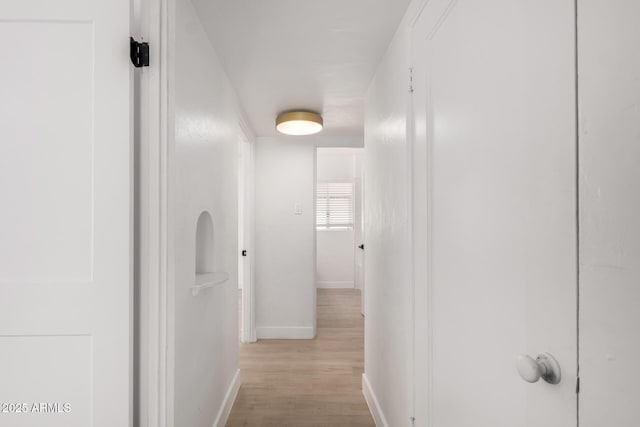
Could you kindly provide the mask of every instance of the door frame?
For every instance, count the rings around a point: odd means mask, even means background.
[[[406,163],[407,182],[409,186],[409,198],[408,202],[409,222],[407,240],[409,256],[408,265],[413,297],[412,318],[412,374],[410,395],[412,399],[412,424],[420,426],[428,426],[432,424],[431,410],[432,405],[431,378],[432,362],[431,358],[432,324],[430,317],[431,309],[431,282],[430,275],[431,253],[429,249],[430,226],[431,222],[430,201],[431,181],[429,172],[431,168],[427,135],[426,121],[418,119],[427,115],[419,116],[420,110],[416,104],[416,98],[414,92],[414,68],[416,64],[416,56],[414,42],[415,27],[430,0],[421,0],[412,4],[406,18],[406,27],[402,30],[407,32],[408,66],[410,87],[407,99],[407,120],[406,124],[408,144]]]
[[[139,203],[137,239],[139,290],[139,321],[138,332],[140,365],[137,373],[138,389],[138,414],[141,426],[173,427],[173,362],[174,358],[173,313],[173,232],[171,203],[173,187],[171,182],[173,158],[174,112],[174,67],[172,62],[175,40],[175,0],[132,0],[132,36],[150,42],[150,66],[140,70],[139,105],[139,115],[136,119],[139,130],[139,158],[135,166],[139,169],[139,185],[136,197]]]
[[[431,347],[432,343],[431,296],[431,279],[430,275],[432,260],[429,246],[431,230],[431,167],[430,145],[426,119],[427,111],[420,111],[419,101],[414,92],[414,71],[416,63],[415,29],[429,1],[423,1],[414,17],[408,25],[409,60],[412,86],[408,104],[408,113],[407,123],[409,144],[408,157],[408,165],[411,200],[410,201],[410,250],[411,276],[414,300],[413,313],[413,358],[412,369],[413,418],[418,421],[418,425],[429,426],[434,422],[431,415],[432,399],[432,368]]]
[[[354,257],[354,289],[359,289],[361,293],[360,312],[363,317],[365,316],[365,284],[366,278],[364,274],[365,268],[365,256],[364,252],[365,236],[365,208],[364,210],[365,197],[364,186],[365,186],[364,163],[364,146],[359,153],[359,166],[357,171],[357,175],[354,179],[354,209],[356,197],[359,197],[359,212],[357,225],[354,220],[354,251],[356,255]],[[359,254],[361,262],[360,268],[358,271],[357,259]],[[356,235],[356,224],[360,238],[359,241],[355,239]],[[363,249],[358,246],[363,244]],[[356,157],[354,157],[354,162],[356,161]]]
[[[411,234],[409,238],[412,289],[413,293],[413,348],[412,373],[413,419],[418,421],[418,425],[430,426],[433,421],[431,416],[432,396],[431,372],[432,368],[431,349],[432,340],[431,301],[431,253],[429,249],[431,220],[430,201],[431,186],[429,144],[427,133],[426,112],[421,112],[417,105],[412,86],[408,109],[407,126],[409,143],[407,168],[409,172],[410,198],[410,226]],[[409,26],[409,57],[412,82],[415,63],[414,29],[428,2],[424,1],[420,10]]]
[[[138,331],[140,364],[137,374],[138,388],[138,416],[142,427],[172,427],[174,423],[174,297],[174,237],[172,201],[174,197],[173,172],[175,121],[175,76],[173,59],[175,44],[176,0],[131,0],[133,13],[132,22],[132,37],[148,41],[150,45],[150,66],[140,71],[139,104],[139,115],[136,119],[139,130],[139,161],[135,166],[139,168],[139,187],[136,195],[139,205],[137,238],[139,290],[139,322]],[[243,342],[256,342],[255,307],[254,263],[252,258],[250,262],[251,277],[246,300],[243,296],[243,307],[247,318]],[[239,119],[240,136],[255,147],[255,137],[245,120]],[[254,223],[253,208],[250,212],[250,242],[253,249]]]
[[[247,250],[248,255],[243,261],[243,283],[241,304],[242,308],[241,329],[240,342],[245,343],[253,343],[257,341],[255,316],[255,264],[254,260],[255,238],[255,180],[255,136],[242,118],[238,121],[240,143],[242,144],[242,153],[239,168],[239,173],[244,173],[243,191],[237,195],[243,199],[243,214],[239,221],[239,226],[243,227],[243,240],[241,250]]]

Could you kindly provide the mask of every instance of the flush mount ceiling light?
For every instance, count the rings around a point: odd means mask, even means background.
[[[281,133],[288,135],[293,135],[297,136],[314,134],[320,132],[323,128],[323,119],[319,114],[306,111],[291,111],[279,114],[276,120],[276,129]]]

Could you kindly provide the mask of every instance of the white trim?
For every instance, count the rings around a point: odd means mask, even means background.
[[[313,151],[313,181],[312,188],[313,200],[312,211],[314,214],[314,218],[317,211],[317,186],[318,176],[317,172],[318,158],[318,147],[317,143]],[[312,337],[310,338],[315,338],[317,334],[317,293],[318,295],[316,284],[312,283],[313,288],[312,293],[313,298],[312,305]],[[312,256],[313,264],[313,273],[317,272],[317,259],[318,255],[317,246],[317,236],[316,221],[315,218],[312,222],[313,226],[313,252]]]
[[[410,54],[412,65],[416,71],[413,76],[414,89],[413,100],[410,106],[411,122],[411,140],[413,164],[412,177],[412,225],[413,241],[412,250],[413,272],[414,321],[413,330],[413,416],[419,419],[419,425],[429,426],[433,424],[433,363],[433,309],[433,282],[432,275],[433,269],[432,232],[433,154],[433,130],[431,104],[428,96],[431,92],[430,69],[430,42],[457,0],[422,1],[420,12],[411,24]]]
[[[173,133],[173,68],[171,60],[174,40],[175,0],[139,0],[140,9],[134,26],[139,33],[139,37],[150,43],[150,67],[140,70],[140,152],[139,213],[140,257],[138,267],[140,271],[140,427],[173,427],[172,326],[172,238],[169,202],[171,198],[170,175],[172,139]]]
[[[354,281],[317,281],[317,288],[326,289],[355,289],[355,285]]]
[[[215,421],[212,427],[223,427],[227,422],[233,406],[237,397],[240,387],[240,370],[238,369],[235,374],[227,391],[225,397],[218,413]]]
[[[238,219],[243,222],[243,229],[245,244],[240,250],[247,249],[247,256],[244,261],[249,265],[243,272],[242,301],[241,299],[242,311],[240,341],[244,343],[251,343],[257,341],[255,314],[256,299],[255,282],[255,200],[255,139],[241,117],[238,123],[244,145],[242,151],[243,172],[245,177],[244,188],[245,193],[238,196],[244,198],[243,213],[245,217]]]
[[[161,384],[160,408],[162,412],[161,427],[174,427],[175,377],[175,347],[174,276],[174,247],[175,249],[172,205],[174,188],[172,184],[174,155],[175,121],[175,44],[176,0],[160,0],[163,5],[163,14],[161,22],[162,51],[161,64],[161,71],[162,77],[160,89],[161,93],[162,119],[160,126],[163,132],[161,140],[162,150],[160,177],[162,188],[162,197],[160,205],[162,222],[161,226],[162,244],[160,248],[161,270],[164,275],[160,283],[161,291],[160,303],[161,307],[160,320],[161,324],[160,333],[159,351],[161,355],[160,374]]]
[[[365,374],[362,374],[362,391],[370,412],[374,420],[376,427],[390,427],[383,413],[373,390]]]
[[[313,327],[256,327],[257,339],[315,339],[315,332]]]

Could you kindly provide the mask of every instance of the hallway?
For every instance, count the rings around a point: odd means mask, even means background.
[[[315,2],[288,0],[0,0],[0,136],[0,367],[0,427],[314,427],[640,427],[640,181],[640,0],[545,0],[330,0]]]
[[[241,388],[227,425],[231,427],[238,426],[374,426],[361,391],[362,374],[364,366],[363,341],[364,321],[360,313],[360,291],[349,289],[318,289],[317,336],[316,340],[261,340],[253,344],[240,344]]]

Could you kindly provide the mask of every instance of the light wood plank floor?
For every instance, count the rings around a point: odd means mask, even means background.
[[[360,312],[360,294],[359,290],[333,289],[318,289],[317,336],[316,340],[261,340],[257,343],[240,345],[241,388],[227,424],[228,427],[250,426],[297,427],[317,426],[348,427],[375,426],[361,392],[361,376],[364,364],[363,345],[364,322]]]

